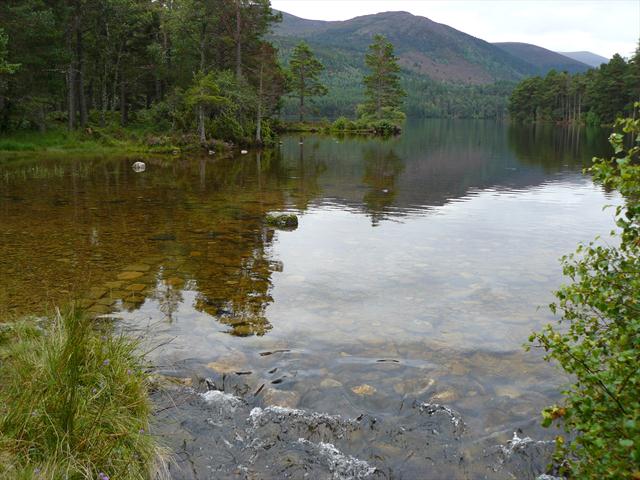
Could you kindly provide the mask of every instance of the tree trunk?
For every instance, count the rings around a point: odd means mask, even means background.
[[[236,79],[240,79],[242,75],[242,54],[241,31],[241,19],[240,0],[236,0],[235,4],[236,6]]]
[[[103,69],[103,76],[101,82],[101,91],[102,89],[101,95],[102,99],[101,100],[101,107],[100,126],[105,128],[106,122],[106,113],[108,109],[108,92],[107,88],[108,74],[106,60]]]
[[[78,89],[77,96],[79,101],[80,119],[80,124],[83,129],[88,125],[88,117],[84,79],[84,56],[83,47],[82,28],[80,20],[80,13],[76,17],[76,54],[78,65]]]
[[[126,84],[124,75],[121,71],[120,78],[120,105],[121,121],[121,125],[124,126],[128,123],[128,116],[126,96]]]
[[[46,123],[46,115],[45,108],[43,104],[40,104],[39,109],[39,129],[40,133],[46,133],[47,128]]]
[[[262,143],[261,131],[262,113],[263,91],[263,77],[264,65],[265,64],[261,63],[260,68],[259,80],[258,95],[257,115],[256,122],[256,143]]]
[[[200,51],[200,72],[205,72],[206,60],[205,54],[206,42],[206,33],[207,35],[206,26],[205,22],[202,27],[199,45]]]
[[[122,44],[118,49],[118,51],[114,71],[114,77],[112,86],[111,111],[114,112],[116,111],[117,99],[117,91],[120,78],[119,79],[120,70],[120,66],[122,54]]]
[[[76,109],[75,86],[76,82],[75,75],[75,66],[73,60],[69,65],[67,74],[68,94],[68,126],[69,130],[74,130],[76,126]]]
[[[299,102],[299,122],[302,123],[304,119],[304,95],[303,91],[300,91]]]
[[[155,99],[156,103],[161,101],[163,96],[162,91],[162,87],[161,80],[158,74],[156,72],[155,77]]]
[[[304,71],[302,68],[300,76],[299,100],[299,122],[302,123],[304,118],[304,104],[305,82]]]
[[[578,123],[581,123],[582,111],[581,112],[582,107],[581,103],[582,99],[582,96],[583,95],[579,94],[578,99]]]
[[[207,142],[205,124],[205,116],[204,107],[199,105],[198,110],[198,127],[199,131],[200,141],[202,145],[206,145]]]

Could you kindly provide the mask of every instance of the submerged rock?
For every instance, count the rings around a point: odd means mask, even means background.
[[[393,415],[379,417],[364,413],[351,417],[271,404],[275,399],[264,393],[278,393],[271,387],[257,389],[248,374],[242,373],[221,373],[212,378],[200,381],[197,387],[174,390],[158,405],[157,434],[163,435],[179,454],[171,472],[171,478],[189,480],[195,479],[234,478],[272,480],[284,478],[305,478],[323,480],[414,478],[448,479],[459,478],[477,478],[537,480],[559,480],[545,475],[549,442],[540,442],[516,436],[505,445],[466,443],[465,425],[459,413],[444,405],[403,398]],[[469,455],[468,445],[474,446],[476,455]]]
[[[298,228],[298,217],[294,214],[268,214],[265,220],[267,224],[273,227],[281,229],[292,230]]]
[[[535,440],[529,437],[521,437],[514,431],[513,438],[504,445],[499,445],[494,448],[492,454],[495,459],[492,468],[493,472],[507,472],[517,478],[532,478],[544,480],[557,479],[557,477],[541,474],[547,470],[547,466],[555,449],[555,442]]]
[[[120,280],[133,280],[143,276],[144,275],[142,272],[130,271],[126,271],[117,275],[117,279]]]
[[[136,161],[132,166],[134,172],[141,172],[145,171],[146,167],[145,163],[140,161]]]
[[[317,444],[301,438],[297,441],[300,445],[309,450],[309,454],[319,459],[321,462],[326,464],[333,477],[339,479],[361,479],[371,476],[377,469],[369,465],[366,461],[360,460],[352,456],[343,454],[333,444],[321,442]]]
[[[376,389],[370,385],[366,384],[361,384],[363,385],[356,386],[351,389],[355,394],[363,396],[366,395],[372,395],[376,393]]]

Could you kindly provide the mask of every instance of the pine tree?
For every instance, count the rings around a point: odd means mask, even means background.
[[[364,78],[366,101],[359,109],[362,116],[373,117],[378,120],[387,119],[397,119],[400,107],[406,94],[400,84],[399,74],[400,70],[394,51],[393,45],[382,35],[376,35],[373,42],[369,47],[369,52],[365,58],[365,63],[372,72]]]
[[[292,89],[299,101],[299,121],[303,122],[306,109],[305,101],[307,97],[318,96],[323,96],[327,94],[328,90],[320,81],[318,77],[324,69],[323,65],[315,56],[306,42],[301,42],[294,50],[289,63],[292,82]]]

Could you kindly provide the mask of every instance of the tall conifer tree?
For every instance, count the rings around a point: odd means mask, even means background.
[[[324,67],[321,62],[317,59],[306,42],[301,42],[294,50],[290,62],[290,70],[292,81],[292,90],[297,97],[299,102],[299,118],[300,122],[304,121],[304,116],[306,112],[306,101],[308,97],[326,95],[328,91],[318,78]]]
[[[400,67],[394,52],[394,46],[382,35],[376,35],[373,42],[369,47],[369,51],[365,58],[365,62],[371,73],[364,78],[365,92],[367,99],[361,109],[362,114],[380,119],[393,115],[400,107],[406,94],[400,84]]]

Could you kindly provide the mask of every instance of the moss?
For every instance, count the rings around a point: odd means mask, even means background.
[[[277,228],[290,230],[298,228],[298,217],[294,214],[270,214],[266,216],[266,223],[271,226]]]

